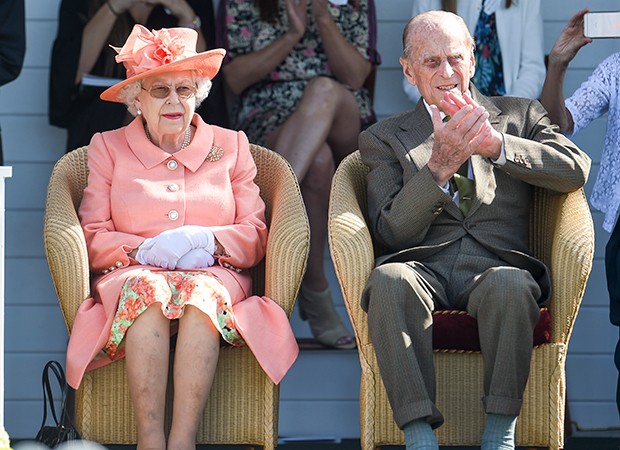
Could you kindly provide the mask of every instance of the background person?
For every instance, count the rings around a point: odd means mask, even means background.
[[[125,357],[129,389],[137,423],[138,449],[194,449],[197,430],[218,362],[220,339],[234,346],[248,344],[266,373],[278,384],[299,352],[286,313],[272,300],[251,295],[251,279],[247,270],[264,258],[267,235],[263,203],[254,180],[256,169],[245,134],[206,124],[194,110],[205,97],[225,53],[221,48],[196,54],[197,32],[186,27],[152,31],[137,24],[116,59],[127,69],[127,79],[102,92],[102,100],[125,103],[136,118],[126,127],[93,135],[88,151],[89,178],[79,210],[93,276],[92,298],[86,299],[78,309],[67,351],[67,381],[77,389],[84,373]],[[164,415],[170,353],[170,336],[176,332],[173,373],[174,397],[171,429],[167,438],[164,434]]]
[[[540,94],[545,76],[543,22],[540,0],[413,0],[413,16],[427,11],[440,9],[458,14],[464,19],[476,42],[476,63],[477,71],[472,81],[479,91],[485,95],[506,95],[536,99]],[[419,91],[404,78],[403,87],[408,97],[415,103],[420,97]]]
[[[582,47],[590,43],[592,39],[585,37],[583,29],[584,15],[590,10],[586,8],[574,15],[568,23],[556,41],[549,55],[548,71],[541,97],[541,101],[547,110],[552,121],[560,126],[561,131],[571,137],[584,128],[592,121],[608,113],[604,147],[598,172],[590,198],[593,207],[604,213],[603,228],[611,234],[605,250],[605,265],[608,290],[610,297],[610,320],[613,325],[620,326],[620,230],[617,219],[620,206],[620,52],[611,55],[599,64],[591,75],[568,99],[564,99],[564,81],[568,65]],[[620,338],[615,349],[615,364],[620,372]],[[619,376],[616,394],[617,407],[620,414],[620,378]]]
[[[16,79],[21,72],[25,54],[26,47],[25,32],[25,8],[23,0],[4,0],[0,2],[0,87]],[[0,166],[4,165],[4,158],[2,144],[1,129],[0,131]]]
[[[60,4],[57,35],[52,50],[50,67],[48,112],[50,124],[67,129],[67,151],[88,144],[94,133],[118,128],[129,123],[133,118],[122,105],[103,101],[98,97],[104,88],[82,85],[82,77],[87,74],[119,80],[125,77],[122,67],[115,62],[115,53],[107,44],[120,45],[126,40],[135,24],[142,24],[150,29],[181,26],[195,29],[198,33],[197,51],[214,48],[214,14],[211,0],[63,0]],[[199,111],[207,122],[222,126],[228,125],[222,87],[217,76],[209,100]]]
[[[218,34],[228,52],[222,71],[229,89],[240,98],[234,114],[235,127],[245,131],[251,141],[268,147],[283,155],[290,163],[300,183],[311,229],[310,251],[307,269],[298,297],[298,305],[303,319],[307,319],[314,336],[324,345],[337,348],[354,348],[355,341],[343,324],[334,307],[323,265],[327,231],[327,212],[331,179],[336,165],[347,155],[356,150],[359,132],[375,120],[371,99],[364,85],[373,65],[379,63],[376,51],[376,20],[373,0],[351,0],[340,6],[331,5],[327,0],[221,0],[218,23],[223,28]]]
[[[512,97],[485,97],[470,83],[475,71],[474,41],[461,17],[444,11],[432,11],[413,17],[403,32],[402,70],[410,83],[418,86],[422,96],[415,109],[375,124],[359,136],[362,161],[370,168],[367,177],[369,227],[374,239],[386,250],[377,259],[362,296],[362,307],[367,311],[370,336],[397,425],[404,430],[407,449],[439,449],[432,429],[445,421],[435,402],[435,381],[432,340],[432,311],[436,308],[458,308],[477,319],[484,365],[483,406],[487,417],[481,442],[483,450],[515,449],[514,432],[529,373],[535,325],[551,290],[548,270],[542,262],[529,255],[529,217],[534,185],[558,193],[574,191],[585,184],[591,160],[553,127],[539,101]]]

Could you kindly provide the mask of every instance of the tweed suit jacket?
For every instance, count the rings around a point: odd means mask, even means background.
[[[529,255],[529,217],[533,186],[542,187],[556,193],[566,193],[582,187],[586,182],[591,159],[552,125],[539,101],[512,97],[485,97],[470,84],[473,99],[487,109],[491,125],[503,135],[506,163],[502,166],[493,164],[489,159],[474,154],[470,159],[475,181],[476,192],[468,216],[464,216],[453,199],[436,184],[427,165],[434,142],[432,121],[422,101],[412,110],[375,124],[360,135],[360,151],[363,162],[371,169],[367,176],[369,226],[373,237],[384,251],[376,260],[377,265],[392,262],[425,261],[468,234],[484,247],[509,265],[529,271],[541,287],[541,305],[548,298],[550,291],[549,273],[543,263]]]

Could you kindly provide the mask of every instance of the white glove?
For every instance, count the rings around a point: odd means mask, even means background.
[[[178,261],[181,257],[193,249],[202,248],[211,254],[215,252],[216,247],[215,242],[215,237],[212,231],[207,227],[191,225],[187,225],[175,229],[167,230],[152,238],[147,239],[141,244],[136,253],[136,260],[142,264],[146,264],[164,268],[171,270],[175,269]]]
[[[203,248],[197,248],[190,251],[181,257],[178,261],[176,265],[176,269],[184,270],[205,268],[210,267],[215,264],[215,259],[212,254]]]

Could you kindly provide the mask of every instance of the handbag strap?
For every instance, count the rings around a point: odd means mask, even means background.
[[[66,407],[67,395],[67,387],[66,380],[63,368],[58,361],[53,360],[47,362],[43,370],[42,381],[44,399],[43,410],[43,419],[41,427],[45,426],[47,418],[47,409],[49,407],[56,426],[64,425],[64,422],[69,419],[67,415]],[[50,371],[53,373],[60,388],[61,396],[61,406],[60,417],[57,413],[53,396],[53,392],[50,380]]]

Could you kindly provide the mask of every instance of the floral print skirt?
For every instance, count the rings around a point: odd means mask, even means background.
[[[113,321],[108,340],[103,350],[111,360],[116,360],[124,357],[125,349],[121,344],[128,329],[143,311],[156,302],[160,303],[162,314],[171,321],[183,317],[185,305],[193,305],[209,317],[222,336],[225,341],[234,346],[241,346],[245,343],[236,328],[236,322],[233,314],[230,296],[226,288],[215,275],[206,272],[156,271],[145,270],[127,279],[121,289],[117,311]]]

